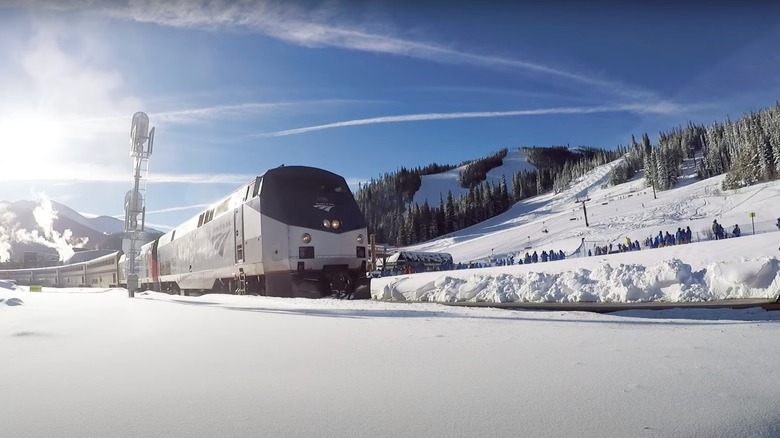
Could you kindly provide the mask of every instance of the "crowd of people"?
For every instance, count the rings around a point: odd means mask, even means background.
[[[648,237],[645,241],[645,247],[656,248],[691,243],[692,239],[692,231],[688,225],[684,231],[680,226],[674,234],[669,233],[669,231],[664,232],[659,230],[659,234],[654,237]]]
[[[565,259],[565,255],[562,250],[556,251],[551,250],[549,251],[542,251],[541,256],[535,251],[530,255],[527,251],[522,259],[520,261],[519,259],[518,264],[528,264],[532,263],[554,261],[561,260]]]
[[[588,256],[597,255],[603,255],[612,253],[621,252],[637,251],[641,249],[640,245],[638,240],[633,241],[628,237],[626,237],[626,244],[620,243],[613,245],[612,243],[603,246],[595,245],[593,249],[588,249]]]
[[[726,232],[722,225],[717,222],[718,221],[714,219],[712,227],[712,232],[715,239],[719,240],[731,237],[741,237],[741,231],[738,224],[735,224],[732,229],[731,233]],[[778,223],[780,223],[780,218],[778,218]]]
[[[659,231],[658,235],[647,237],[644,241],[645,248],[657,248],[692,243],[692,232],[689,225],[684,228],[678,227],[677,231],[673,234],[668,231]],[[626,244],[619,243],[614,247],[612,243],[602,246],[594,245],[593,249],[588,249],[587,256],[596,256],[620,252],[636,251],[641,249],[639,242],[626,237]],[[738,224],[734,225],[730,232],[726,231],[722,225],[717,222],[717,220],[713,220],[712,229],[712,238],[718,240],[728,238],[741,236],[741,230]],[[776,225],[780,230],[780,218],[778,218]]]

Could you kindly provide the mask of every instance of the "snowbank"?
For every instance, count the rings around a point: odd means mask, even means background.
[[[715,262],[696,272],[691,266],[678,259],[672,259],[649,266],[638,264],[602,264],[593,269],[580,268],[572,271],[554,272],[530,272],[510,273],[498,268],[439,272],[374,279],[371,288],[373,298],[387,300],[454,302],[467,301],[494,302],[563,302],[644,302],[649,301],[686,302],[738,298],[773,298],[780,295],[780,262],[773,256],[737,262]]]
[[[0,280],[0,289],[12,289],[10,290],[16,289],[16,285],[14,282],[7,280]]]
[[[19,306],[24,304],[22,300],[18,298],[14,297],[10,297],[12,298],[0,298],[0,307],[5,306]]]

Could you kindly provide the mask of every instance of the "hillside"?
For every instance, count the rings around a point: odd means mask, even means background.
[[[66,218],[83,226],[103,234],[110,234],[124,231],[124,221],[113,217],[107,216],[86,217],[67,206],[52,200],[52,205],[57,212],[60,219]]]
[[[587,147],[550,146],[504,149],[484,157],[456,166],[433,164],[386,174],[363,185],[355,193],[355,197],[366,218],[370,232],[376,234],[379,242],[402,245],[420,242],[471,226],[505,212],[516,202],[546,192],[563,190],[575,178],[598,166],[619,158],[628,151],[622,148],[611,151]]]
[[[721,187],[725,174],[698,182],[692,177],[692,166],[685,166],[689,173],[680,178],[677,188],[657,193],[657,199],[653,199],[652,189],[646,187],[641,173],[633,181],[606,188],[610,170],[621,162],[616,161],[597,168],[575,182],[569,189],[557,194],[550,193],[521,201],[504,213],[482,223],[421,244],[409,246],[411,250],[450,252],[457,262],[486,261],[492,254],[495,259],[523,255],[527,251],[562,250],[569,255],[578,249],[584,237],[586,244],[585,251],[595,245],[606,245],[624,242],[626,237],[642,242],[646,237],[655,236],[661,231],[674,233],[678,227],[690,226],[693,233],[693,240],[706,239],[705,230],[709,230],[713,220],[717,220],[730,230],[737,223],[745,234],[753,230],[748,213],[755,212],[756,232],[776,230],[773,225],[780,214],[780,182],[769,182],[740,189],[723,191]],[[589,226],[585,226],[582,204],[574,202],[582,199],[590,199],[586,203]]]
[[[467,167],[468,163],[446,172],[422,176],[420,189],[414,194],[413,203],[421,205],[427,201],[430,205],[438,205],[441,198],[445,200],[449,192],[456,198],[469,194],[469,190],[462,187],[459,178],[460,173]],[[527,157],[525,153],[517,149],[508,150],[507,156],[503,160],[503,164],[489,171],[486,176],[489,182],[494,185],[499,184],[503,176],[509,182],[515,174],[524,170],[533,172],[537,168],[527,161]]]
[[[506,212],[482,223],[421,244],[408,246],[406,250],[450,253],[455,263],[461,263],[464,269],[385,277],[371,282],[372,296],[383,299],[431,301],[549,302],[705,301],[724,299],[776,299],[780,291],[780,232],[775,225],[780,216],[780,180],[733,190],[721,190],[726,174],[697,182],[691,162],[686,162],[676,188],[659,192],[656,200],[641,175],[626,183],[609,187],[605,186],[612,169],[622,163],[617,161],[597,168],[575,182],[571,188],[557,194],[548,193],[519,202]],[[649,248],[645,242],[662,232],[672,234],[687,227],[691,229],[691,243],[657,248]],[[519,264],[525,253],[565,252],[566,260]],[[715,219],[725,228],[730,238],[714,241],[711,231]],[[619,252],[618,245],[626,243],[626,238],[639,243],[641,250]],[[586,227],[581,203],[575,201],[586,199],[588,222]],[[735,225],[740,225],[742,237],[731,236]],[[609,253],[596,254],[596,247],[607,248]]]

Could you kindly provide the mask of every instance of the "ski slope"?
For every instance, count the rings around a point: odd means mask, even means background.
[[[431,206],[438,206],[441,200],[446,200],[449,192],[456,199],[461,196],[468,194],[468,189],[461,187],[459,180],[459,173],[468,165],[464,165],[446,172],[422,176],[420,189],[416,192],[413,198],[414,203],[421,205],[427,201]],[[533,171],[537,168],[528,162],[525,154],[514,147],[508,151],[507,155],[503,160],[503,164],[489,171],[485,177],[494,185],[500,183],[502,176],[506,176],[507,184],[511,184],[512,176],[516,173],[523,170]]]
[[[660,230],[674,232],[679,227],[690,226],[694,233],[693,240],[705,238],[703,230],[710,228],[713,220],[718,220],[729,232],[734,224],[739,224],[744,234],[752,232],[750,212],[756,213],[755,222],[757,232],[776,230],[774,224],[780,213],[780,182],[772,182],[725,192],[720,189],[724,175],[692,183],[685,178],[682,187],[658,193],[654,200],[652,189],[645,187],[641,176],[630,182],[612,187],[602,187],[607,183],[610,171],[617,161],[594,169],[560,194],[550,193],[521,201],[502,214],[484,222],[437,239],[408,247],[408,250],[450,252],[456,262],[486,261],[492,252],[495,258],[520,255],[528,251],[556,250],[561,249],[568,253],[574,251],[584,238],[588,242],[609,244],[624,241],[627,236],[636,241],[658,234]],[[586,204],[589,226],[585,226],[582,204],[574,202],[582,199],[590,199]]]
[[[372,294],[377,298],[402,300],[575,302],[580,301],[701,301],[728,298],[771,298],[780,293],[780,278],[777,261],[780,238],[775,222],[780,213],[780,182],[765,183],[737,190],[724,191],[720,189],[723,176],[696,182],[690,162],[676,189],[657,193],[657,200],[640,175],[633,181],[613,187],[605,187],[610,171],[617,161],[595,169],[558,194],[546,194],[519,202],[506,212],[482,223],[406,249],[450,253],[455,262],[489,264],[493,261],[514,257],[517,261],[526,253],[564,250],[568,260],[543,263],[419,274],[379,279],[372,282]],[[672,234],[688,225],[691,229],[693,243],[658,249],[645,249],[644,240],[666,230]],[[587,257],[587,252],[597,246],[624,244],[627,238],[641,243],[642,251]],[[711,242],[707,236],[715,219],[729,232],[738,223],[744,237]],[[762,271],[760,288],[748,283],[749,273]],[[584,198],[586,202],[589,227],[585,225],[582,204],[575,202]],[[732,287],[722,286],[735,278],[744,281]],[[753,229],[749,213],[755,213],[755,236],[751,236]],[[717,269],[726,272],[722,277],[713,274]]]

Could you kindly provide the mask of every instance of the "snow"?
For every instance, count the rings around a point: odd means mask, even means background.
[[[760,310],[710,310],[636,311],[605,315],[576,312],[541,312],[449,307],[428,303],[286,299],[219,295],[181,297],[145,292],[130,300],[122,289],[45,289],[42,293],[30,292],[22,285],[16,290],[0,289],[0,374],[3,378],[0,419],[4,436],[167,436],[350,436],[505,436],[568,437],[641,436],[776,437],[780,432],[777,367],[780,349],[766,347],[780,335],[780,313]]]
[[[427,200],[430,206],[438,206],[441,200],[446,200],[450,191],[455,199],[463,195],[468,195],[468,190],[460,186],[459,174],[467,166],[464,165],[446,172],[422,176],[420,189],[414,195],[413,202],[422,205]],[[502,176],[506,176],[507,184],[511,185],[513,175],[521,170],[536,171],[536,167],[529,163],[525,154],[517,149],[513,148],[508,151],[507,155],[503,160],[503,164],[489,171],[485,177],[494,185],[500,183]]]
[[[66,217],[75,222],[86,227],[97,231],[104,234],[111,234],[124,231],[124,222],[116,218],[107,216],[103,216],[85,215],[74,210],[60,203],[53,203],[59,215]]]
[[[776,248],[766,248],[767,236],[773,236],[774,242],[780,242],[780,233],[772,233],[632,252],[611,254],[595,257],[580,257],[551,262],[476,269],[432,272],[374,279],[371,284],[372,295],[379,299],[430,301],[544,302],[567,302],[708,301],[721,299],[762,298],[774,298],[780,295],[780,265],[776,256],[745,257],[744,254],[778,253]]]
[[[182,297],[144,291],[131,300],[124,289],[44,289],[38,293],[0,281],[0,377],[0,428],[3,436],[90,437],[335,436],[356,437],[437,436],[630,437],[637,436],[780,437],[779,349],[771,347],[780,334],[780,313],[751,308],[742,310],[681,308],[660,311],[636,310],[605,314],[570,311],[532,311],[450,306],[414,300],[461,300],[558,302],[693,301],[776,297],[780,289],[779,234],[774,227],[780,183],[768,183],[738,191],[720,192],[720,177],[696,183],[686,178],[678,189],[659,193],[656,201],[640,181],[603,189],[611,164],[594,170],[563,193],[526,200],[493,220],[410,249],[447,252],[457,261],[483,260],[550,249],[574,252],[579,247],[621,242],[628,236],[636,240],[689,224],[694,232],[694,244],[585,258],[581,252],[563,261],[399,276],[372,280],[372,294],[391,301],[312,300],[218,295]],[[746,236],[716,241],[698,241],[715,217],[726,226],[739,222]],[[588,199],[589,227],[585,227],[576,199]],[[756,235],[751,235],[747,212],[757,213]]]
[[[773,298],[780,294],[780,273],[778,269],[780,238],[775,222],[779,214],[780,181],[765,183],[738,190],[724,191],[720,189],[723,176],[696,182],[692,180],[692,167],[686,163],[686,172],[675,189],[658,193],[655,200],[641,177],[622,185],[606,187],[610,171],[618,161],[594,169],[561,193],[538,196],[516,204],[508,211],[485,222],[431,241],[403,248],[409,251],[445,252],[452,255],[455,263],[478,262],[486,266],[513,256],[517,262],[526,253],[564,250],[567,260],[532,264],[427,273],[377,279],[371,283],[372,295],[378,299],[424,301],[552,302],[703,301],[733,298]],[[691,227],[694,243],[656,249],[645,248],[644,240],[662,231],[674,234],[678,227]],[[601,256],[585,257],[596,246],[624,243],[627,237],[642,244],[642,250]],[[706,235],[715,219],[730,232],[735,224],[740,224],[743,237],[713,241]],[[581,204],[575,201],[587,199],[588,227],[585,223]],[[750,217],[755,212],[755,236]]]
[[[16,287],[15,283],[11,281],[7,280],[0,280],[0,289],[15,289]]]

